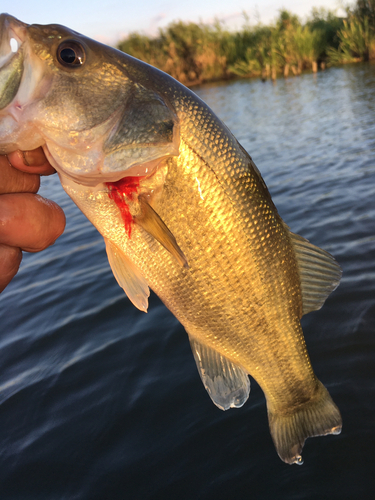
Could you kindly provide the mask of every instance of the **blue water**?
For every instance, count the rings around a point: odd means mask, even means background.
[[[44,179],[40,193],[59,202],[67,214],[67,228],[63,236],[46,252],[25,255],[19,274],[0,296],[0,500],[71,499],[309,499],[374,499],[375,478],[375,66],[369,64],[342,67],[273,83],[247,80],[201,87],[196,91],[228,125],[259,167],[282,217],[292,229],[333,254],[344,269],[343,281],[321,310],[303,317],[304,334],[315,371],[343,413],[343,434],[308,440],[304,448],[304,466],[288,466],[279,460],[269,434],[264,396],[253,379],[249,401],[240,409],[221,412],[212,403],[201,384],[184,330],[154,294],[147,315],[135,309],[115,282],[108,265],[101,237],[62,191],[56,176]]]

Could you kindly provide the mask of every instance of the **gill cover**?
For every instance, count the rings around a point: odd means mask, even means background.
[[[133,81],[129,86],[126,100],[122,107],[120,119],[107,138],[103,146],[103,150],[106,156],[104,171],[111,171],[123,169],[125,164],[128,168],[135,165],[150,164],[151,168],[156,165],[158,160],[167,156],[177,156],[179,152],[179,125],[177,116],[174,111],[162,97],[154,90]]]

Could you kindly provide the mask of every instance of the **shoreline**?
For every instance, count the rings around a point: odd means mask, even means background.
[[[368,65],[375,64],[375,58],[368,61],[359,60],[357,61],[351,61],[339,64],[331,65],[323,69],[319,68],[317,72],[310,69],[305,69],[300,72],[302,73],[294,74],[290,74],[287,76],[281,73],[277,73],[276,78],[274,79],[270,77],[264,79],[259,75],[238,76],[236,75],[230,76],[226,78],[217,79],[202,81],[198,81],[190,83],[184,83],[182,84],[191,89],[207,85],[214,84],[222,84],[244,80],[252,80],[258,79],[265,83],[269,82],[274,83],[278,80],[283,79],[285,80],[297,78],[306,75],[311,74],[316,75],[320,73],[323,73],[331,69],[336,68],[343,66],[365,64],[363,65]]]

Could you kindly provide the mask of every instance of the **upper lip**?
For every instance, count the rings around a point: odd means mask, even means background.
[[[0,17],[0,69],[7,63],[14,53],[11,46],[11,40],[13,39],[17,44],[17,50],[25,40],[26,36],[26,30],[27,24],[23,23],[12,16],[5,14],[1,14]]]

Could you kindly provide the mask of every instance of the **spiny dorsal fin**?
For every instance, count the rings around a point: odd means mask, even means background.
[[[303,310],[303,315],[309,312],[320,309],[331,292],[335,290],[339,284],[342,274],[342,270],[334,258],[327,252],[318,247],[313,245],[306,239],[294,233],[290,233],[296,256],[301,283]]]
[[[192,350],[202,382],[212,400],[216,406],[223,410],[242,407],[248,398],[250,390],[250,381],[246,372],[239,366],[230,361],[213,349],[205,345],[190,337],[190,342]]]
[[[113,273],[118,283],[124,290],[128,298],[136,307],[142,311],[147,312],[148,306],[148,298],[150,294],[148,285],[145,279],[139,270],[120,249],[113,244],[108,239],[104,238],[106,245],[106,249],[109,263]]]
[[[171,253],[182,267],[188,268],[187,259],[177,243],[175,238],[171,232],[159,216],[149,204],[144,196],[140,195],[138,199],[141,210],[141,214],[134,217],[135,222],[141,226],[146,231],[154,237],[165,249]]]

